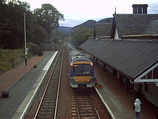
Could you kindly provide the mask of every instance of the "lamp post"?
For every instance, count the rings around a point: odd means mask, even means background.
[[[26,13],[24,13],[24,35],[25,47],[25,66],[27,66],[27,54],[26,41],[26,24],[25,17]]]

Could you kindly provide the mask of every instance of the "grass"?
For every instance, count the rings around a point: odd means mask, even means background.
[[[15,67],[19,65],[23,62],[24,62],[25,58],[24,55],[24,51],[23,49],[13,50],[8,49],[10,50],[4,50],[0,49],[0,74],[5,72],[6,71]],[[28,53],[28,58],[32,56],[30,55],[32,54]]]

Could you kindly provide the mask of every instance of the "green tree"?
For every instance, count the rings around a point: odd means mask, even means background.
[[[59,43],[59,41],[64,39],[64,36],[62,32],[57,30],[58,31],[56,31],[52,33],[52,40],[55,44]]]
[[[95,30],[86,27],[82,27],[82,26],[78,28],[73,30],[72,34],[71,35],[73,41],[72,42],[76,41],[78,45],[79,45],[86,41],[88,38],[89,37],[93,36],[93,31]]]
[[[31,11],[28,11],[30,6],[25,2],[22,2],[18,1],[16,2],[10,2],[7,4],[4,2],[1,3],[0,23],[3,27],[0,28],[0,44],[1,48],[9,48],[13,49],[24,46],[22,45],[24,41],[23,40],[23,18],[24,12],[28,13]]]
[[[35,12],[35,17],[37,21],[36,22],[43,27],[46,31],[48,35],[51,35],[52,30],[59,27],[59,20],[64,20],[63,14],[62,14],[54,7],[50,4],[43,4],[41,9],[36,9]]]
[[[46,39],[44,38],[48,35],[47,34],[45,30],[42,26],[38,25],[37,25],[35,26],[34,27],[34,33],[33,31],[34,34],[33,41],[30,42],[32,42],[39,45],[41,43]]]
[[[64,36],[62,32],[57,30],[57,31],[52,32],[51,42],[48,46],[47,49],[49,50],[53,49],[54,50],[58,50],[60,46],[63,42]]]
[[[26,36],[27,42],[32,42],[38,44],[38,45],[41,44],[46,41],[47,42],[51,35],[53,29],[59,26],[58,20],[64,20],[63,15],[55,8],[52,5],[48,4],[43,4],[41,9],[35,9],[34,13],[30,11],[30,6],[28,3],[19,1],[10,2],[7,4],[6,5],[5,0],[1,0],[0,3],[0,48],[10,48],[8,49],[22,48],[24,45],[24,13],[26,13],[25,22],[26,20]]]
[[[56,42],[56,40],[58,38],[58,35],[57,38],[55,37],[57,36],[53,35],[51,35],[53,30],[54,29],[59,27],[59,20],[64,20],[63,15],[55,8],[50,4],[44,4],[43,3],[42,8],[38,9],[40,8],[34,10],[34,20],[35,18],[34,23],[35,28],[34,31],[34,41],[32,41],[30,42],[36,43],[40,45],[42,42],[42,47],[44,47],[44,50],[47,44],[52,44],[51,42]],[[49,45],[50,48],[47,47],[47,49],[51,49],[52,48],[51,45]],[[46,40],[46,41],[44,44],[43,42]],[[51,41],[51,36],[52,36],[52,40]]]

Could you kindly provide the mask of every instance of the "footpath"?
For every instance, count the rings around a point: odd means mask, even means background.
[[[135,114],[133,108],[133,104],[135,100],[135,91],[131,89],[130,90],[130,91],[127,95],[127,88],[125,83],[124,82],[121,86],[119,79],[115,76],[107,71],[103,72],[102,67],[97,64],[94,64],[94,69],[95,75],[100,85],[101,83],[102,88],[98,89],[99,92],[102,97],[102,98],[110,111],[112,115],[113,119],[135,119]],[[148,101],[144,98],[141,98],[142,105],[141,108],[141,116],[140,114],[141,119],[158,119],[158,107],[155,106]]]
[[[9,89],[9,87],[10,87],[27,72],[36,64],[44,57],[50,52],[48,51],[44,51],[43,54],[45,55],[41,56],[37,56],[37,55],[33,57],[28,60],[28,64],[26,67],[24,62],[17,67],[7,71],[0,75],[0,91]]]
[[[1,75],[0,76],[0,86],[1,90],[6,90],[10,92],[9,94],[9,98],[2,98],[1,93],[0,96],[0,118],[4,119],[8,119],[12,118],[16,111],[25,99],[28,93],[34,89],[34,84],[38,81],[39,77],[43,71],[42,69],[46,64],[50,58],[54,53],[55,52],[44,52],[44,54],[42,57],[38,56],[35,56],[29,59],[28,61],[28,65],[26,67],[25,64],[19,66],[8,71],[7,71]],[[33,68],[33,67],[36,63],[37,64],[37,68]],[[24,103],[26,104],[22,107],[26,107],[27,103]],[[18,114],[20,115],[19,111]],[[23,111],[22,109],[21,111]]]

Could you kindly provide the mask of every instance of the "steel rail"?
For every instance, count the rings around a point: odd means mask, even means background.
[[[59,95],[60,89],[61,79],[62,71],[63,59],[63,55],[62,56],[60,70],[59,79],[57,93],[57,94],[56,98],[57,96],[56,101],[55,108],[54,119],[56,119],[57,112],[58,104]],[[63,52],[61,53],[63,54]]]
[[[54,72],[55,68],[57,64],[57,59],[53,68],[52,71],[52,72],[48,79],[48,81],[45,87],[45,89],[43,93],[42,97],[37,109],[35,114],[34,119],[36,119],[39,112],[41,106],[46,93],[51,80],[51,78]],[[59,58],[59,54],[58,57],[56,58]]]
[[[90,99],[94,109],[98,117],[98,119],[101,119],[97,110],[92,100],[92,96],[90,96]]]
[[[100,119],[101,119],[101,118],[97,110],[97,109],[94,104],[92,100],[92,96],[90,95],[88,96],[86,97],[88,97],[90,102],[91,102],[91,105],[93,108],[97,118]],[[77,92],[74,91],[75,98],[76,108],[77,113],[78,117],[78,119],[81,119],[79,105],[78,105]]]
[[[74,98],[75,97],[76,109],[78,117],[78,119],[80,119],[79,106],[78,107],[77,97],[75,91],[74,92],[74,96],[75,94]]]

